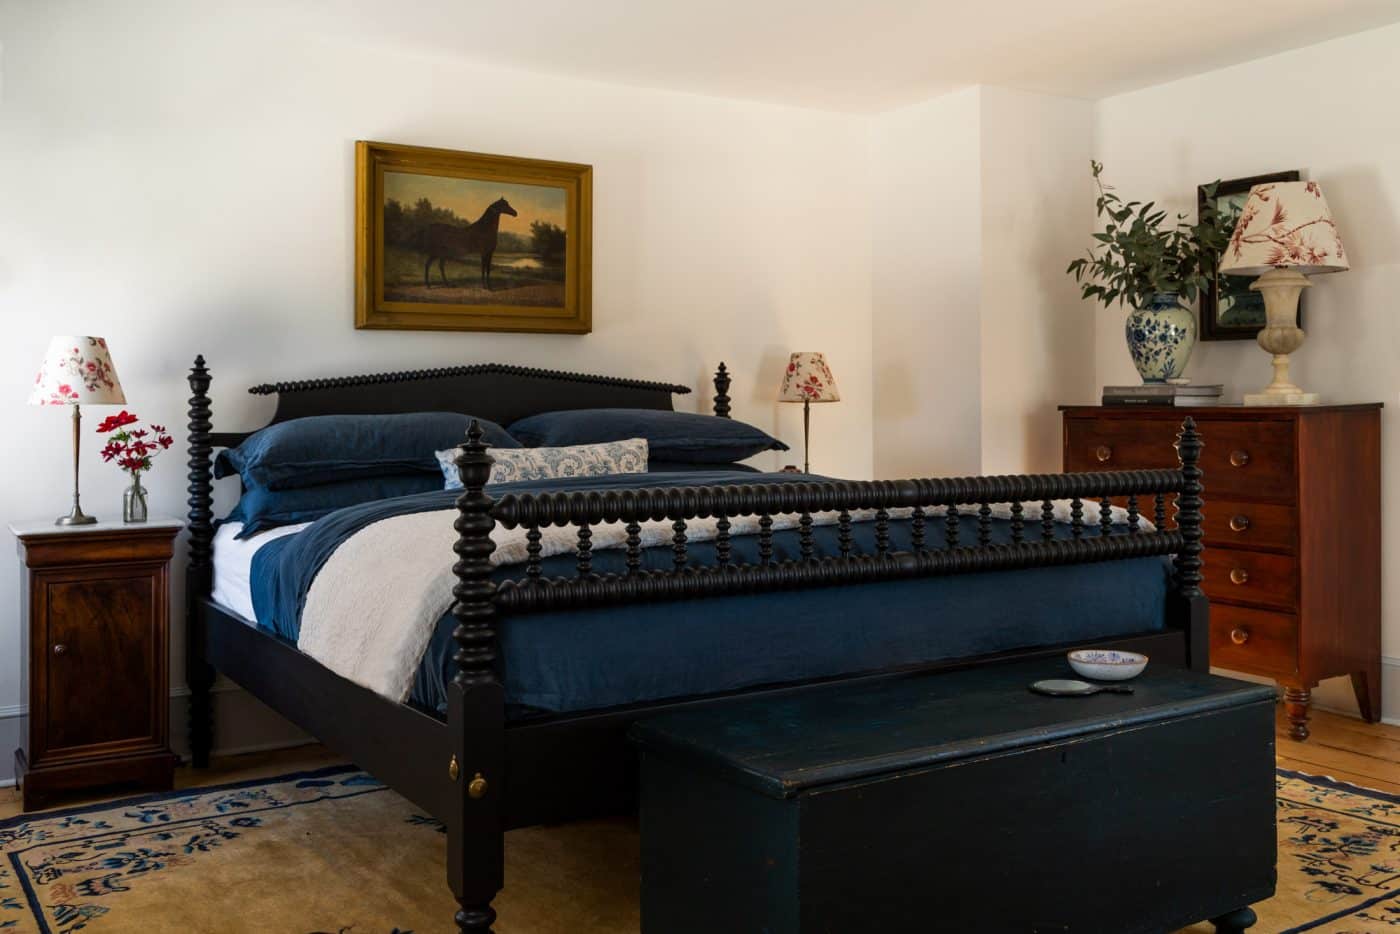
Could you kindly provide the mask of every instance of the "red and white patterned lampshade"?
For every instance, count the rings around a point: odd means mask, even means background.
[[[37,375],[28,401],[30,405],[120,404],[126,400],[112,363],[104,338],[87,336],[60,336],[53,338]]]
[[[819,403],[840,401],[839,391],[829,366],[820,352],[794,352],[791,356],[783,378],[779,400],[785,402],[804,402]]]
[[[1305,275],[1347,270],[1349,266],[1339,234],[1319,185],[1314,180],[1256,185],[1251,189],[1230,242],[1221,258],[1219,272],[1238,275],[1261,275],[1271,270],[1288,268]]]

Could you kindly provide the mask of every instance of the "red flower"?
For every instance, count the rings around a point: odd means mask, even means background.
[[[129,433],[132,438],[145,438],[149,433],[143,429],[134,429]]]
[[[116,415],[109,416],[100,424],[96,430],[100,433],[105,433],[135,423],[139,421],[138,417],[124,410]]]
[[[166,428],[160,425],[150,424],[150,429],[160,435],[164,435],[166,432]]]
[[[168,449],[173,443],[173,439],[167,435],[162,435],[157,442],[162,449]]]

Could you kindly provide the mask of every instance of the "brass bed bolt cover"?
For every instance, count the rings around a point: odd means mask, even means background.
[[[468,786],[468,794],[471,799],[481,799],[486,793],[489,785],[480,772],[478,772],[471,781]]]
[[[459,778],[460,772],[460,768],[455,754],[453,754],[449,763],[448,772],[450,779],[455,782]]]

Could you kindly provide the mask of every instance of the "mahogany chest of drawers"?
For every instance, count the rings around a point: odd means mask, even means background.
[[[1323,679],[1349,675],[1364,719],[1374,722],[1380,717],[1381,531],[1380,472],[1380,404],[1299,407],[1196,407],[1064,406],[1063,467],[1067,471],[1161,468],[1178,464],[1173,443],[1185,416],[1194,418],[1204,441],[1204,590],[1210,600],[1212,666],[1271,677],[1285,688],[1284,700],[1294,739],[1306,739],[1311,690]]]

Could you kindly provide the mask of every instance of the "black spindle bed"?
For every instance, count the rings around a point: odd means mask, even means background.
[[[213,738],[211,687],[218,671],[445,823],[448,837],[448,881],[460,908],[454,920],[461,931],[489,932],[496,916],[490,904],[503,884],[503,834],[512,828],[626,811],[636,784],[624,731],[636,720],[676,709],[723,703],[736,692],[508,721],[498,659],[498,630],[520,613],[654,601],[664,614],[664,601],[1096,562],[1156,555],[1174,555],[1163,630],[1116,639],[1113,645],[1148,652],[1156,662],[1205,670],[1208,659],[1207,603],[1201,592],[1201,439],[1188,418],[1177,440],[1181,469],[862,482],[830,481],[500,496],[485,491],[493,460],[478,431],[471,432],[458,458],[465,490],[457,501],[455,666],[445,719],[387,699],[333,673],[284,640],[258,630],[212,599],[212,457],[215,448],[236,445],[251,433],[212,432],[209,370],[198,356],[189,376],[189,558],[187,582],[187,667],[191,692],[189,730],[193,764],[206,767]],[[444,369],[262,385],[250,392],[278,395],[273,423],[310,415],[462,410],[504,424],[536,412],[597,407],[672,409],[672,396],[690,389],[659,383],[485,364]],[[540,574],[537,548],[523,578],[498,584],[492,580],[492,528],[524,528],[533,545],[546,525],[573,526],[578,534],[576,573],[552,580]],[[606,521],[626,524],[627,570],[616,574],[595,573],[590,562],[590,528]],[[674,523],[674,567],[645,571],[637,559],[639,524],[659,519]],[[865,672],[839,680],[875,679],[1061,652],[1072,646],[1054,645],[889,671]],[[694,567],[687,562],[685,523],[699,516],[718,519],[714,567]],[[759,515],[759,558],[747,563],[733,556],[728,538],[729,518]],[[800,555],[784,561],[773,557],[772,516],[799,515]],[[1110,536],[1107,509],[1100,529],[1086,528],[1082,506],[1085,499],[1127,504],[1127,530]],[[851,512],[874,510],[876,553],[852,552]],[[820,554],[811,533],[813,513],[838,512],[837,547]],[[912,548],[897,551],[890,546],[889,513],[911,509]],[[988,530],[992,504],[1010,504],[1012,541],[993,544]],[[714,414],[728,416],[730,376],[722,363],[715,377]],[[1055,536],[1053,500],[1071,500],[1072,536]],[[748,697],[803,691],[809,681],[738,691]],[[1083,613],[1112,612],[1084,593]],[[942,524],[938,547],[927,543],[934,522]],[[1140,521],[1150,502],[1152,529]]]

